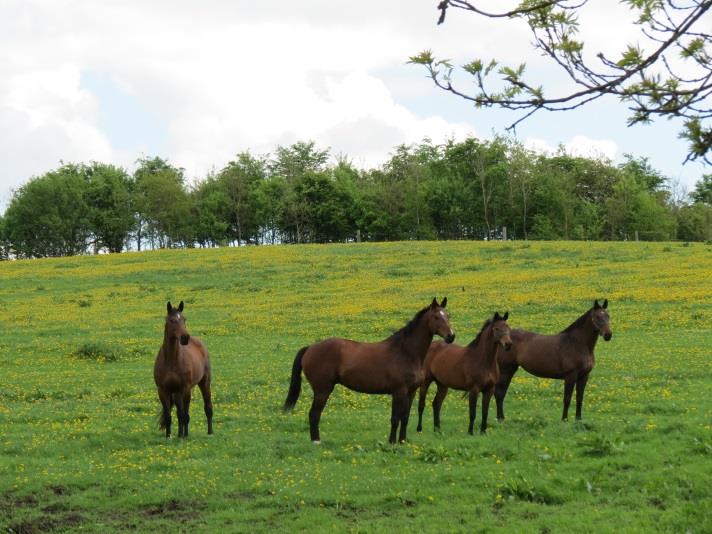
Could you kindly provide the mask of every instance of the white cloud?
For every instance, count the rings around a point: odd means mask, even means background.
[[[382,162],[395,145],[430,138],[436,141],[473,134],[474,112],[463,102],[461,112],[446,115],[437,108],[445,97],[460,104],[460,100],[437,91],[416,66],[405,66],[408,56],[427,48],[460,64],[476,56],[497,57],[508,63],[529,60],[531,72],[542,60],[530,50],[530,34],[523,22],[498,23],[451,9],[445,26],[437,26],[435,2],[402,0],[361,2],[250,0],[197,2],[186,0],[101,0],[5,0],[0,7],[0,156],[3,162],[0,195],[30,177],[54,167],[60,161],[100,160],[129,166],[142,150],[151,156],[158,148],[137,143],[136,152],[111,145],[112,129],[100,123],[102,96],[80,87],[81,73],[92,72],[105,76],[157,117],[165,133],[160,155],[187,169],[189,176],[200,176],[215,166],[219,167],[241,150],[265,153],[282,144],[311,139],[368,167]],[[590,11],[597,33],[586,44],[591,53],[625,42],[619,6],[613,17],[609,8]],[[578,154],[598,152],[612,158],[618,151],[615,141],[568,135],[567,149]],[[478,124],[479,131],[491,129],[489,123]],[[607,32],[597,32],[605,24]]]
[[[525,147],[536,152],[547,154],[555,154],[561,149],[567,154],[578,157],[585,157],[597,159],[601,159],[614,160],[618,153],[618,147],[615,141],[608,139],[592,139],[582,135],[577,135],[566,142],[561,144],[557,147],[552,145],[544,139],[531,137],[526,139],[524,142]]]
[[[2,186],[0,193],[0,203],[8,200],[11,188],[16,188],[28,179],[58,165],[60,161],[77,161],[93,159],[107,161],[112,160],[112,150],[106,136],[95,126],[96,114],[96,102],[94,96],[79,88],[79,72],[70,65],[62,65],[46,70],[22,73],[6,77],[0,86],[0,159],[3,163]]]
[[[270,151],[277,145],[308,138],[370,166],[383,162],[395,144],[421,141],[426,135],[436,140],[473,134],[473,128],[463,123],[452,123],[435,114],[420,117],[397,103],[391,91],[373,72],[385,68],[405,68],[405,59],[424,45],[417,28],[435,33],[436,10],[415,9],[404,1],[383,6],[380,2],[359,6],[322,1],[299,3],[212,2],[210,9],[187,2],[16,2],[5,3],[0,30],[0,67],[7,82],[0,83],[0,124],[13,135],[3,137],[1,150],[5,155],[4,188],[56,166],[58,160],[99,160],[125,164],[136,158],[110,145],[111,131],[101,131],[97,106],[102,95],[93,95],[79,86],[82,71],[106,74],[121,90],[158,115],[168,131],[165,156],[194,176],[203,175],[210,167],[221,165],[241,150]]]
[[[607,139],[591,139],[585,136],[579,135],[565,143],[566,151],[570,154],[575,156],[586,157],[601,159],[608,159],[612,160],[616,157],[618,149],[617,145],[613,140]]]

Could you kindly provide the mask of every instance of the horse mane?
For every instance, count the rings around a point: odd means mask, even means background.
[[[480,331],[475,338],[468,346],[468,347],[472,348],[476,347],[480,339],[482,334],[487,327],[491,324],[492,324],[493,320],[492,318],[488,318],[483,324]]]
[[[591,309],[589,309],[569,326],[560,333],[564,334],[569,333],[575,330],[583,325],[586,321],[588,317],[591,312]]]
[[[408,336],[415,330],[416,326],[423,315],[429,310],[430,306],[426,306],[426,307],[417,312],[413,318],[403,327],[397,331],[392,334],[388,339],[394,343],[398,343],[404,340]]]

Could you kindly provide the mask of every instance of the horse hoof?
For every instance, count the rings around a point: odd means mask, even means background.
[[[313,440],[312,443],[316,445],[320,445],[321,443],[321,441],[319,440]]]

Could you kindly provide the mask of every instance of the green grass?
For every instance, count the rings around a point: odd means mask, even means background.
[[[294,530],[372,532],[407,528],[412,531],[641,532],[712,532],[712,329],[712,246],[669,243],[506,243],[440,242],[276,247],[156,252],[0,263],[0,532],[235,531]],[[583,423],[560,422],[563,382],[537,379],[519,371],[507,396],[507,421],[498,424],[492,407],[488,435],[467,435],[467,403],[455,392],[447,397],[442,412],[442,433],[433,433],[429,402],[422,434],[416,434],[412,411],[407,445],[387,445],[391,399],[336,389],[322,417],[322,446],[310,444],[306,417],[312,394],[306,381],[294,414],[281,414],[293,358],[300,346],[334,335],[373,342],[399,328],[435,296],[446,296],[458,342],[468,343],[491,312],[510,310],[510,325],[551,333],[563,329],[599,298],[608,298],[614,338],[597,346],[597,363],[587,387]],[[185,301],[189,330],[208,344],[214,369],[215,436],[208,438],[199,392],[194,391],[190,439],[166,441],[157,428],[158,402],[152,378],[153,360],[160,344],[166,301]]]

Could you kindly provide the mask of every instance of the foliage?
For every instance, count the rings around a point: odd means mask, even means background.
[[[89,210],[84,193],[86,185],[84,178],[84,166],[68,164],[39,178],[32,179],[15,192],[5,213],[5,232],[13,253],[18,257],[35,257],[73,255],[85,251],[90,233]]]
[[[436,145],[426,139],[417,145],[398,145],[381,169],[359,170],[343,158],[329,165],[329,152],[309,143],[297,143],[260,157],[243,152],[217,172],[189,185],[182,170],[160,157],[140,159],[132,177],[119,167],[98,163],[65,165],[34,179],[16,192],[3,220],[1,257],[35,257],[121,251],[126,249],[204,247],[255,244],[452,239],[516,239],[633,240],[708,239],[709,225],[703,208],[686,209],[692,205],[708,205],[709,178],[704,175],[688,201],[672,196],[668,180],[645,159],[627,155],[623,164],[572,156],[561,150],[552,155],[536,154],[510,138],[496,137],[491,140],[468,139]]]
[[[114,166],[94,162],[84,169],[85,179],[85,189],[84,194],[89,211],[88,220],[95,242],[96,250],[104,248],[109,252],[118,252],[122,251],[134,226],[134,217],[132,208],[130,191],[131,185],[130,177],[125,170]]]
[[[566,0],[525,0],[511,3],[500,12],[488,12],[479,7],[484,2],[471,2],[463,0],[443,0],[438,3],[441,14],[438,24],[444,22],[447,11],[451,8],[464,10],[482,17],[498,20],[523,19],[532,33],[534,49],[545,57],[573,83],[573,88],[561,95],[553,95],[528,77],[525,64],[503,65],[497,60],[472,59],[461,68],[475,86],[474,92],[462,91],[453,74],[455,67],[449,59],[437,59],[429,49],[410,58],[411,63],[424,66],[437,87],[484,107],[494,106],[526,112],[510,128],[542,109],[552,111],[572,110],[604,96],[614,96],[628,104],[631,111],[628,124],[646,123],[658,118],[677,119],[682,122],[681,137],[689,141],[688,159],[702,158],[709,163],[708,154],[712,146],[712,129],[709,125],[712,65],[710,50],[712,38],[708,32],[710,0],[686,0],[681,2],[649,0],[624,0],[620,2],[634,13],[635,19],[631,34],[634,44],[629,44],[615,58],[608,57],[599,51],[589,51],[580,35],[580,23],[589,4],[588,0],[573,2]],[[501,83],[491,81],[494,76],[500,77]]]
[[[192,243],[193,231],[190,218],[191,208],[188,192],[185,187],[185,180],[182,169],[176,168],[163,159],[157,158],[145,158],[138,160],[139,165],[134,174],[135,205],[139,227],[139,232],[143,232],[154,247],[171,247],[181,243],[186,245]],[[141,234],[137,238],[140,250]]]

